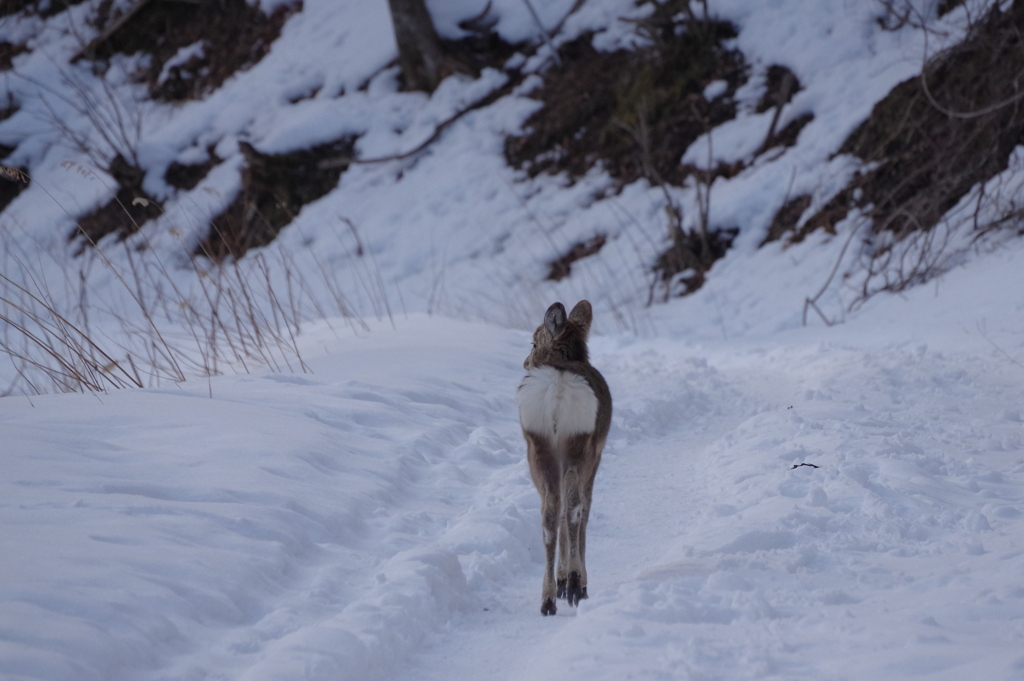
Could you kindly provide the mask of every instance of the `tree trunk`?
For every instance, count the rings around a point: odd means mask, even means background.
[[[444,59],[439,38],[425,4],[425,0],[388,0],[399,53],[399,61],[409,89],[432,92],[440,82],[443,76]]]

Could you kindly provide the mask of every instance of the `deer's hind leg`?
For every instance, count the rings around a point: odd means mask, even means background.
[[[532,478],[541,498],[542,534],[545,550],[545,568],[542,586],[542,598],[541,613],[546,616],[556,614],[555,554],[558,535],[558,527],[561,507],[560,472],[551,447],[547,439],[532,433],[527,433],[528,457]]]
[[[579,472],[575,466],[570,464],[563,477],[563,486],[562,495],[565,511],[568,540],[568,571],[566,585],[566,597],[569,605],[575,607],[578,603],[582,596],[582,565],[580,557],[580,531],[584,510]]]
[[[586,472],[589,474],[584,478],[582,494],[583,508],[581,523],[579,531],[579,545],[581,576],[581,599],[588,599],[587,585],[588,583],[587,577],[586,560],[586,535],[590,512],[592,504],[592,496],[594,481],[596,474],[597,467],[596,465]]]
[[[564,599],[567,597],[567,585],[569,557],[569,546],[567,517],[565,508],[563,507],[560,512],[559,519],[558,562],[556,579],[557,589],[557,598]]]
[[[568,548],[566,595],[569,604],[575,607],[579,601],[587,597],[587,575],[585,562],[586,540],[586,531],[589,517],[594,481],[600,460],[600,451],[595,447],[590,434],[578,436],[571,441],[568,451],[566,470],[563,476],[562,493]]]

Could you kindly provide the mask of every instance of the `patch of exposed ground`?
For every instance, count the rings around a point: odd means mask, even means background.
[[[770,242],[778,240],[788,233],[793,232],[796,228],[802,215],[810,207],[813,197],[809,194],[803,194],[788,200],[779,210],[770,225],[766,236],[760,245],[762,246]]]
[[[30,179],[25,168],[16,168],[0,163],[0,213],[30,184]],[[14,147],[0,145],[0,159],[4,159],[14,151]]]
[[[861,209],[871,222],[873,233],[890,232],[897,241],[912,233],[929,231],[973,187],[1006,170],[1012,150],[1024,142],[1024,84],[1020,79],[1020,65],[1024,63],[1024,2],[1015,2],[1002,12],[997,4],[973,25],[963,42],[933,57],[921,75],[899,84],[873,108],[871,115],[847,139],[838,152],[855,156],[872,165],[799,226],[782,213],[793,209],[784,206],[775,221],[789,225],[789,242],[798,242],[818,228],[834,234],[836,225],[854,208]],[[780,226],[768,235],[778,237],[786,231]]]
[[[590,239],[576,243],[563,255],[549,263],[549,272],[546,278],[548,280],[559,281],[571,274],[571,267],[574,262],[598,253],[608,240],[605,234],[598,234]]]
[[[749,77],[743,54],[727,45],[737,32],[731,24],[697,15],[690,3],[680,0],[646,0],[654,8],[650,16],[636,22],[636,31],[646,46],[633,50],[597,51],[588,33],[560,47],[560,63],[550,68],[532,95],[544,105],[525,122],[525,134],[506,138],[505,153],[508,163],[532,176],[542,173],[564,173],[573,182],[599,164],[620,187],[643,178],[654,184],[682,185],[688,176],[696,175],[699,182],[709,183],[719,176],[732,177],[743,169],[744,163],[722,164],[708,173],[679,163],[687,148],[701,135],[736,116],[735,92]],[[673,223],[671,243],[652,265],[656,276],[655,287],[662,285],[666,295],[684,295],[698,289],[714,261],[723,256],[737,231],[709,226],[698,232],[684,232],[676,219]],[[571,263],[597,252],[605,239],[579,243],[549,265],[548,279],[558,280],[571,274]],[[769,77],[770,106],[783,106],[799,87],[794,78],[772,89],[774,71]],[[805,121],[796,121],[776,135],[774,128],[765,139],[766,148],[792,143]],[[708,91],[708,86],[717,81],[725,84]]]
[[[661,288],[663,301],[674,296],[685,296],[696,291],[704,284],[707,274],[714,262],[723,257],[731,246],[739,231],[737,228],[711,229],[705,236],[698,231],[685,231],[677,227],[672,230],[672,240],[670,246],[658,256],[652,268],[656,276],[651,288],[649,303],[654,301],[657,289]]]
[[[565,174],[576,180],[598,163],[623,186],[640,178],[680,185],[688,172],[678,163],[683,153],[702,133],[736,116],[734,92],[748,77],[742,54],[725,46],[726,41],[736,36],[735,28],[727,22],[699,19],[687,13],[682,2],[655,3],[655,14],[637,24],[637,30],[650,44],[642,49],[601,52],[592,47],[592,35],[585,35],[559,48],[561,63],[545,72],[543,84],[531,94],[544,105],[525,122],[526,134],[506,139],[505,154],[510,165],[526,170],[531,176],[544,172]],[[702,94],[713,81],[726,81],[726,90],[709,102]]]
[[[17,44],[4,41],[0,41],[0,71],[9,71],[13,68],[12,59],[18,55],[28,51],[27,45],[21,43]]]
[[[319,164],[325,159],[351,157],[356,137],[348,136],[335,142],[300,151],[276,155],[264,155],[245,142],[239,144],[247,162],[242,178],[242,188],[235,200],[212,223],[209,235],[197,246],[195,253],[219,262],[231,257],[239,258],[250,249],[266,245],[272,242],[280,231],[295,218],[304,205],[320,198],[336,187],[348,164],[333,164],[333,167],[323,168]]]
[[[187,191],[195,188],[209,172],[223,160],[216,155],[213,144],[208,149],[208,158],[205,162],[194,164],[183,164],[176,161],[171,163],[165,173],[164,179],[167,184],[177,189]]]
[[[815,117],[810,113],[802,114],[791,121],[781,130],[777,129],[781,114],[785,106],[802,87],[794,73],[786,67],[779,65],[771,65],[766,71],[766,90],[760,99],[755,109],[758,114],[774,109],[774,114],[764,141],[757,153],[760,154],[777,147],[789,147],[795,145],[800,132]]]
[[[141,188],[145,173],[119,155],[111,162],[108,172],[119,186],[115,198],[96,210],[79,219],[75,227],[69,235],[69,240],[81,240],[76,254],[81,254],[87,247],[95,245],[103,238],[114,233],[119,240],[137,232],[145,222],[161,215],[161,209],[158,203]]]
[[[12,116],[18,111],[20,107],[14,99],[12,95],[8,91],[6,101],[0,108],[0,122]],[[9,151],[5,156],[9,154]]]
[[[136,79],[147,84],[154,99],[170,102],[197,99],[217,88],[230,76],[257,63],[266,55],[288,17],[302,9],[301,1],[279,6],[268,16],[256,5],[243,0],[149,1],[138,2],[123,13],[113,13],[111,0],[105,0],[98,9],[95,22],[102,32],[78,57],[102,61],[117,53],[128,54],[145,53],[151,56],[144,68],[135,74]]]
[[[513,44],[505,42],[498,34],[491,31],[486,31],[471,35],[459,40],[440,40],[441,48],[445,55],[459,65],[459,69],[475,77],[479,76],[483,69],[490,68],[502,70],[507,60],[525,47],[521,44]]]
[[[0,18],[23,12],[34,14],[46,18],[60,13],[72,6],[79,4],[85,0],[3,0],[0,4]]]

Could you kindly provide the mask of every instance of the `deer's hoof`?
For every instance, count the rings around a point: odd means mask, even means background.
[[[581,599],[586,597],[584,587],[582,587],[580,577],[576,571],[569,574],[566,593],[569,606],[576,607]]]
[[[557,590],[557,599],[565,599],[567,596],[567,591],[566,586],[567,582],[566,578],[560,578],[556,580]]]
[[[554,599],[550,598],[546,598],[543,602],[541,608],[541,613],[543,616],[554,615],[556,614],[557,610]]]

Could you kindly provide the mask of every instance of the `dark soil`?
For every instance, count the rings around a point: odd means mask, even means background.
[[[240,147],[248,163],[242,175],[242,189],[237,197],[220,216],[214,219],[209,234],[197,247],[195,253],[220,262],[230,257],[239,258],[249,249],[270,244],[282,229],[294,219],[304,205],[320,198],[336,187],[347,164],[323,170],[317,165],[325,159],[351,157],[356,137],[349,136],[335,142],[300,151],[277,155],[262,154],[249,144],[241,143]]]
[[[201,0],[194,2],[151,0],[112,33],[89,46],[80,56],[96,60],[105,60],[117,53],[130,54],[144,52],[152,56],[148,66],[134,76],[141,82],[148,84],[152,98],[169,102],[197,99],[220,86],[230,76],[257,63],[266,55],[288,17],[302,8],[301,1],[277,8],[272,14],[266,16],[257,6],[243,0]],[[177,54],[180,49],[202,41],[203,53],[169,69],[169,74],[162,83],[158,81],[166,62]],[[120,17],[110,15],[111,2],[101,4],[96,19],[97,26],[114,26]]]
[[[0,164],[0,213],[30,184],[30,179],[25,168],[15,168]],[[14,151],[15,147],[0,145],[0,160],[4,159]]]
[[[176,189],[188,191],[195,188],[209,172],[212,168],[223,161],[215,154],[212,144],[208,151],[208,160],[198,164],[183,164],[176,162],[170,164],[164,176],[165,182]]]
[[[768,68],[766,75],[766,89],[754,111],[762,113],[775,109],[774,115],[764,141],[757,153],[761,154],[773,148],[794,146],[801,130],[814,119],[813,114],[807,113],[797,117],[779,131],[777,125],[784,106],[791,102],[794,95],[803,88],[792,70],[780,65],[773,65]]]
[[[574,262],[598,253],[606,242],[606,235],[599,234],[586,241],[577,242],[562,256],[549,263],[549,272],[545,280],[559,281],[571,274],[571,267]]]
[[[0,42],[0,71],[9,71],[12,67],[12,58],[29,50],[25,44],[16,44],[8,42]]]
[[[718,229],[709,232],[706,240],[696,231],[687,232],[675,227],[672,243],[657,259],[653,268],[656,278],[649,302],[653,302],[656,287],[661,284],[664,301],[673,296],[685,296],[698,290],[705,282],[706,274],[714,263],[725,255],[739,232],[737,228]],[[688,276],[679,277],[680,273]]]
[[[1024,101],[1013,96],[1021,92],[1020,65],[1024,63],[1024,2],[1016,1],[1004,13],[996,7],[973,27],[965,41],[932,59],[923,75],[934,102],[930,100],[919,77],[900,84],[875,106],[870,117],[851,134],[838,153],[852,154],[876,167],[856,177],[798,231],[789,240],[799,241],[816,228],[831,230],[854,206],[866,211],[874,232],[889,231],[900,237],[916,231],[928,231],[974,186],[1006,170],[1011,151],[1024,142]]]
[[[762,153],[767,150],[779,147],[790,147],[795,145],[802,129],[814,119],[813,113],[805,113],[795,118],[781,130],[775,132],[767,139],[767,143],[761,149]]]
[[[762,113],[772,109],[789,103],[794,95],[802,89],[797,77],[789,68],[776,64],[768,67],[766,74],[766,90],[760,99],[755,109],[756,113]]]
[[[637,27],[653,42],[651,47],[633,51],[599,52],[592,47],[592,35],[585,35],[560,47],[561,66],[554,66],[544,74],[544,83],[531,95],[543,102],[543,107],[526,121],[526,134],[506,139],[505,152],[508,162],[533,176],[543,172],[565,173],[575,181],[599,162],[622,186],[643,177],[653,181],[680,185],[689,171],[678,163],[685,149],[704,132],[736,116],[733,94],[748,76],[742,54],[725,47],[723,42],[737,35],[733,26],[725,22],[686,19],[680,2],[657,3],[654,15]],[[701,95],[708,83],[723,79],[729,84],[725,94],[710,102]]]
[[[0,17],[16,14],[26,10],[39,16],[45,18],[56,15],[64,11],[69,7],[79,4],[85,0],[1,0],[0,5]]]
[[[484,68],[492,68],[502,70],[506,61],[523,48],[523,44],[513,44],[505,42],[497,33],[489,32],[482,34],[472,35],[456,41],[440,39],[440,43],[445,56],[457,64],[457,69],[474,77],[478,77]]]
[[[544,73],[544,82],[532,95],[544,105],[525,122],[525,135],[506,138],[505,155],[510,165],[524,170],[531,176],[564,173],[573,182],[599,164],[621,187],[644,177],[653,184],[682,185],[689,175],[706,184],[721,176],[732,177],[743,170],[744,163],[723,164],[708,171],[680,164],[681,155],[699,136],[736,116],[735,90],[746,81],[749,73],[741,53],[725,45],[737,32],[730,23],[697,17],[686,0],[645,0],[654,7],[651,16],[636,23],[636,29],[648,46],[639,50],[596,51],[588,34],[563,45],[559,50],[560,62]],[[699,288],[712,264],[726,253],[738,231],[711,227],[706,236],[681,230],[676,220],[671,243],[652,266],[657,278],[651,292],[652,302],[659,284],[665,297],[689,294]],[[548,279],[558,280],[570,275],[572,262],[597,252],[606,242],[603,234],[589,241],[576,244],[564,255],[549,264]],[[769,73],[770,105],[785,104],[796,90],[795,79],[783,86],[785,72],[777,69]],[[792,143],[805,121],[797,121],[773,137],[773,145]],[[721,80],[727,83],[726,91],[709,102],[702,94],[710,83]]]
[[[800,218],[810,206],[812,198],[808,193],[792,198],[784,204],[775,215],[765,238],[760,245],[762,246],[770,242],[778,240],[788,233],[795,231]]]
[[[8,93],[6,103],[2,106],[0,106],[0,121],[6,120],[15,114],[19,110],[19,106],[10,93]],[[5,156],[9,154],[9,151]]]
[[[964,3],[964,0],[940,0],[940,1],[936,8],[938,16],[941,17],[955,9]]]
[[[161,209],[158,203],[141,188],[145,173],[119,155],[112,161],[108,171],[119,186],[116,197],[100,208],[81,218],[69,235],[69,240],[81,239],[77,255],[83,253],[87,247],[95,245],[103,238],[114,233],[120,241],[138,231],[145,222],[161,215]]]

